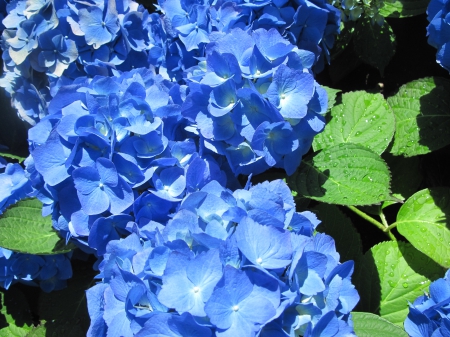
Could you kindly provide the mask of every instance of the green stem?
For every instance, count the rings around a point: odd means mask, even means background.
[[[354,206],[351,206],[347,205],[348,208],[358,215],[384,232],[391,240],[396,241],[395,237],[388,229],[383,223],[381,223],[365,213],[360,210]]]
[[[386,219],[386,218],[382,210],[380,210],[380,215],[379,215],[384,226],[385,226],[385,230],[384,230],[392,241],[397,241],[396,237],[394,235],[391,231],[392,228],[396,227],[396,225],[392,226],[392,225],[390,226]]]
[[[390,231],[386,229],[386,230],[385,232],[392,241],[397,241],[397,240],[393,233]]]
[[[397,227],[397,222],[395,222],[386,228],[388,229],[386,230],[390,230],[389,231],[393,228]]]
[[[360,210],[354,206],[347,206],[348,208],[354,212],[367,221],[373,224],[384,232],[385,231],[385,227],[384,225],[373,218]]]
[[[387,230],[388,227],[389,229],[389,224],[388,224],[385,216],[382,210],[380,210],[380,214],[379,215],[383,224]]]

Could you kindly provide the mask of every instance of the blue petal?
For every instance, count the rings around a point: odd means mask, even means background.
[[[292,251],[289,232],[283,230],[276,227],[260,225],[246,216],[239,224],[235,233],[237,243],[239,248],[242,252],[253,264],[262,266],[267,269],[277,269],[287,266],[291,261]]]

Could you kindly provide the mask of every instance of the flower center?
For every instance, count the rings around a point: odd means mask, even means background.
[[[236,312],[239,310],[239,306],[238,305],[234,305],[232,308],[233,311]]]

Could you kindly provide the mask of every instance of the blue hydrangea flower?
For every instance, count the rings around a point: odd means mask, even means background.
[[[445,276],[431,283],[429,289],[429,293],[419,297],[410,305],[409,313],[404,323],[404,327],[406,331],[411,337],[432,336],[446,336],[450,334],[450,272],[448,269]]]
[[[245,272],[228,265],[224,270],[223,278],[214,291],[206,305],[205,310],[214,325],[218,327],[217,336],[235,336],[241,334],[247,336],[254,336],[261,326],[268,322],[275,314],[276,309],[271,301],[256,289]]]
[[[428,16],[427,18],[430,23],[427,28],[428,43],[438,50],[436,57],[437,63],[450,72],[450,23],[448,17],[450,10],[448,3],[445,1],[431,0],[428,6],[427,12]]]
[[[33,191],[32,185],[29,179],[25,176],[25,172],[19,164],[14,164],[10,163],[6,165],[4,172],[0,174],[0,214],[5,211],[7,207],[26,197],[27,195],[31,195]]]
[[[350,313],[360,298],[351,281],[353,262],[340,263],[332,238],[324,234],[313,235],[314,229],[319,222],[311,212],[296,213],[294,201],[289,189],[283,181],[266,182],[232,192],[213,180],[200,189],[184,197],[175,213],[161,222],[149,221],[135,226],[131,235],[124,239],[109,241],[99,267],[102,283],[89,290],[88,301],[92,302],[90,337],[94,331],[104,336],[114,329],[125,335],[131,331],[137,336],[160,333],[170,336],[189,335],[200,332],[217,336],[262,336],[298,334],[337,336],[344,334],[354,337]],[[147,200],[156,201],[150,192],[140,200],[140,206]],[[115,324],[120,320],[120,328]],[[124,305],[128,313],[124,314]],[[184,322],[182,326],[175,322]]]
[[[132,205],[134,199],[132,190],[126,182],[118,175],[114,164],[109,160],[105,158],[98,158],[96,162],[95,168],[90,166],[77,168],[73,173],[73,178],[80,202],[84,210],[88,215],[101,213],[108,210],[113,214],[119,214],[127,208]]]
[[[1,268],[0,277],[0,285],[7,290],[11,284],[18,282],[24,283],[33,286],[39,286],[45,292],[50,292],[54,290],[58,290],[67,287],[66,281],[72,277],[72,269],[70,261],[71,253],[67,254],[50,255],[44,256],[16,253],[0,247],[0,264]]]
[[[105,44],[113,40],[120,29],[118,14],[116,8],[116,1],[109,0],[105,6],[104,10],[95,6],[90,6],[86,8],[83,8],[78,11],[79,20],[79,25],[85,36],[88,45],[92,45],[96,49]]]
[[[201,317],[206,316],[204,309],[205,304],[209,299],[215,286],[222,276],[222,267],[220,262],[218,250],[209,250],[208,252],[197,255],[194,259],[190,260],[187,256],[177,253],[172,253],[168,259],[163,277],[163,285],[158,295],[158,299],[165,305],[176,309],[180,314],[188,312],[195,316]]]

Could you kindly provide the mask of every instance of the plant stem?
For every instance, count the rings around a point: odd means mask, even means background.
[[[396,241],[396,239],[394,235],[388,230],[389,226],[386,226],[360,210],[354,206],[351,206],[347,205],[348,208],[361,217],[370,223],[374,225],[384,232],[391,240]]]
[[[385,231],[385,227],[384,225],[373,218],[360,210],[354,206],[347,206],[348,208],[363,218],[367,221],[373,224],[384,232]]]
[[[380,214],[379,215],[383,224],[387,230],[388,227],[389,229],[389,224],[388,224],[385,216],[382,210],[380,210]]]
[[[385,232],[392,241],[397,241],[397,240],[393,233],[390,231],[386,229],[386,230]]]
[[[386,228],[388,229],[386,230],[390,230],[389,231],[393,228],[397,227],[397,222],[395,222]]]
[[[379,215],[384,226],[385,226],[385,230],[384,230],[390,238],[391,240],[396,241],[397,241],[396,237],[394,235],[391,231],[392,228],[396,227],[396,225],[394,226],[390,226],[387,221],[385,216],[382,210],[380,210],[380,214]]]

